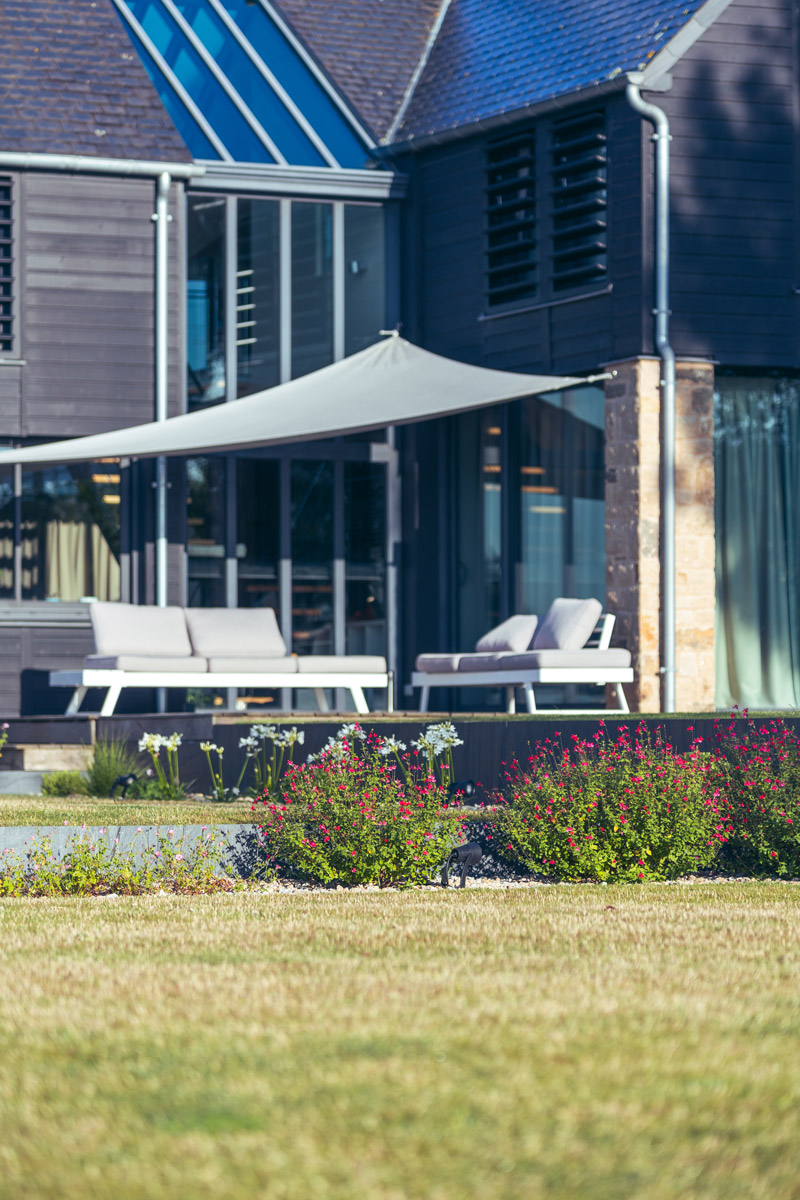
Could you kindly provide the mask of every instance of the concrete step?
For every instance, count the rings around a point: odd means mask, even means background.
[[[87,745],[65,744],[61,745],[21,743],[9,743],[3,748],[0,760],[0,775],[8,771],[32,771],[37,772],[61,770],[86,770],[92,756],[92,747]]]
[[[0,795],[41,795],[42,781],[42,772],[15,770],[1,770],[0,775]]]

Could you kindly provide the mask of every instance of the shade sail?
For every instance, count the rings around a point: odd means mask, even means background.
[[[580,378],[519,374],[471,366],[420,349],[399,336],[390,336],[369,348],[308,375],[230,403],[154,422],[75,439],[0,452],[0,464],[90,461],[110,457],[146,457],[204,454],[305,441],[360,432],[454,414],[506,400],[560,389],[587,382]]]

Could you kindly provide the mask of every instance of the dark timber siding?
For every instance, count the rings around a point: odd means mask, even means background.
[[[796,153],[798,118],[798,70],[795,17],[789,0],[734,1],[673,70],[673,90],[654,98],[670,116],[672,136],[672,341],[681,356],[710,356],[727,365],[798,366],[798,298],[793,291],[800,283],[797,266],[798,187]]]
[[[428,149],[416,156],[412,188],[415,237],[420,276],[406,294],[408,328],[429,349],[461,360],[499,368],[566,372],[592,370],[600,363],[638,353],[643,335],[641,223],[642,133],[640,123],[622,97],[607,103],[607,130],[609,143],[608,280],[614,287],[608,294],[581,299],[578,293],[557,294],[555,304],[549,286],[549,232],[546,219],[539,222],[538,237],[540,287],[538,296],[486,319],[485,278],[485,193],[486,137],[481,136]],[[540,120],[540,196],[548,185],[546,132],[551,118]],[[586,287],[586,293],[601,291],[603,282]]]
[[[154,277],[154,180],[29,173],[24,181],[24,209],[21,262],[26,284],[20,352],[26,361],[24,376],[23,435],[46,439],[88,434],[153,419]],[[178,306],[180,272],[179,237],[181,223],[178,188],[173,188],[171,238],[171,412],[178,412],[180,395],[180,356]]]

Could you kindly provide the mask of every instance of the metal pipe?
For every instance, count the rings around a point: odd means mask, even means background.
[[[676,670],[676,546],[675,529],[676,507],[675,452],[676,420],[676,389],[675,356],[669,341],[669,174],[670,166],[669,145],[671,138],[668,119],[663,110],[642,98],[640,90],[641,78],[630,74],[625,96],[633,108],[653,124],[655,149],[655,300],[654,316],[656,348],[663,364],[661,385],[663,398],[662,493],[663,540],[662,557],[663,635],[664,712],[675,712]]]
[[[158,177],[166,171],[175,179],[187,179],[205,174],[205,167],[193,164],[170,163],[144,160],[131,160],[97,156],[0,151],[0,168],[11,169],[35,169],[53,171],[81,172],[130,176]]]
[[[155,268],[155,421],[166,421],[168,413],[168,229],[169,221],[168,202],[171,180],[169,172],[165,171],[158,176],[156,198],[156,210],[153,216],[156,227]],[[156,459],[155,500],[155,581],[156,604],[164,607],[167,603],[167,483],[166,457],[160,456]]]

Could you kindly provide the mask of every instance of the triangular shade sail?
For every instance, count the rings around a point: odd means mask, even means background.
[[[399,336],[390,336],[365,350],[301,378],[226,404],[168,419],[91,436],[0,452],[0,464],[90,461],[110,457],[147,457],[203,454],[298,442],[354,433],[454,414],[511,399],[574,386],[587,381],[578,378],[519,374],[470,366],[420,349]]]

